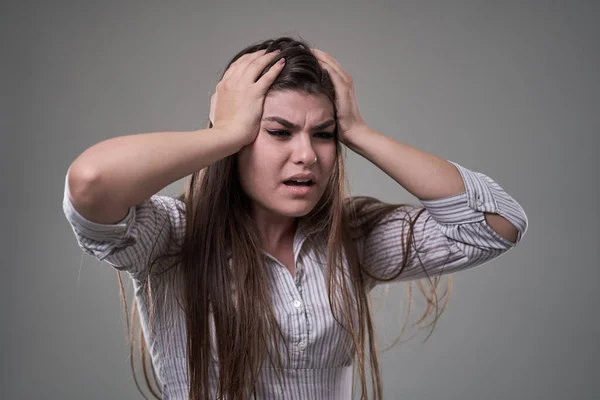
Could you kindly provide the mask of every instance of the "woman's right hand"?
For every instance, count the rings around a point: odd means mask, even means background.
[[[221,81],[216,85],[216,90],[211,99],[210,119],[213,127],[233,135],[239,140],[242,147],[252,143],[258,134],[262,114],[265,95],[271,85],[283,68],[285,63],[283,58],[276,63],[257,81],[258,76],[269,63],[279,54],[279,50],[267,53],[263,49],[259,51],[243,55],[231,65],[225,73]]]

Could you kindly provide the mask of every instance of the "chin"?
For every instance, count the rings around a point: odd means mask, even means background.
[[[271,198],[270,201],[262,203],[265,207],[275,214],[287,217],[302,217],[310,213],[316,205],[318,201],[312,198],[297,199],[281,198]]]
[[[310,213],[314,209],[315,204],[309,203],[308,202],[304,204],[290,205],[292,204],[282,207],[277,207],[273,209],[278,214],[290,217],[302,217]]]

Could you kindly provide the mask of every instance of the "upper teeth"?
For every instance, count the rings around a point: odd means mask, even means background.
[[[305,180],[301,180],[295,179],[297,180],[294,180],[295,182],[304,183],[311,181],[308,179]]]

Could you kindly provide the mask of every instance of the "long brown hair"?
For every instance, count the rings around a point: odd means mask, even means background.
[[[271,295],[258,234],[250,213],[250,200],[244,192],[238,179],[237,158],[234,154],[192,174],[187,181],[185,192],[178,197],[185,206],[186,235],[173,253],[159,255],[150,262],[142,293],[150,299],[150,327],[154,327],[155,308],[165,304],[168,296],[173,296],[185,314],[189,387],[189,398],[193,400],[208,399],[210,369],[214,367],[212,348],[216,348],[218,367],[217,395],[237,400],[251,397],[261,367],[265,361],[277,367],[282,365],[282,354],[274,344],[283,339],[273,308]],[[326,279],[331,311],[336,321],[351,335],[355,352],[355,362],[361,386],[361,398],[369,399],[367,384],[372,385],[372,399],[382,399],[382,389],[367,280],[390,281],[399,277],[410,258],[414,224],[424,209],[417,213],[414,219],[405,219],[407,232],[404,243],[398,243],[404,251],[404,258],[395,275],[384,277],[373,276],[360,263],[356,240],[372,231],[382,219],[400,207],[419,207],[401,204],[387,204],[371,197],[347,197],[342,146],[338,141],[336,162],[325,192],[313,210],[303,218],[312,233],[309,239],[316,247],[320,244],[327,257]],[[286,57],[286,65],[269,90],[294,90],[312,94],[324,94],[335,104],[334,86],[327,72],[322,69],[305,41],[282,37],[252,45],[239,52],[230,62],[225,70],[242,55],[262,49],[282,51],[263,71],[263,75],[280,57]],[[440,309],[436,290],[440,277],[428,279],[430,287],[427,291],[419,280],[417,284],[427,300],[427,307],[418,324],[434,311],[434,325],[449,299],[449,290],[442,295],[446,300]],[[139,328],[139,351],[146,385],[153,396],[159,399],[162,392],[153,365],[149,364],[154,382],[150,378],[144,332]],[[126,320],[130,338],[130,359],[136,386],[145,397],[137,379],[134,358],[135,328],[139,318],[135,297],[132,306],[131,324]],[[155,301],[153,290],[160,279],[160,285],[170,288],[162,291],[163,302]],[[171,260],[168,267],[156,271],[153,267],[161,260]],[[124,308],[128,309],[120,273],[119,281]],[[213,319],[216,343],[211,340],[211,315]],[[370,384],[366,371],[370,369]]]

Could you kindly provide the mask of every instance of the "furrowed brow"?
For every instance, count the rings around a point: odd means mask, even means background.
[[[289,129],[299,130],[301,127],[281,117],[276,116],[264,117],[262,121],[272,121],[277,122]],[[324,129],[330,126],[335,125],[335,120],[332,119],[319,124],[312,127],[312,130],[319,130]]]

